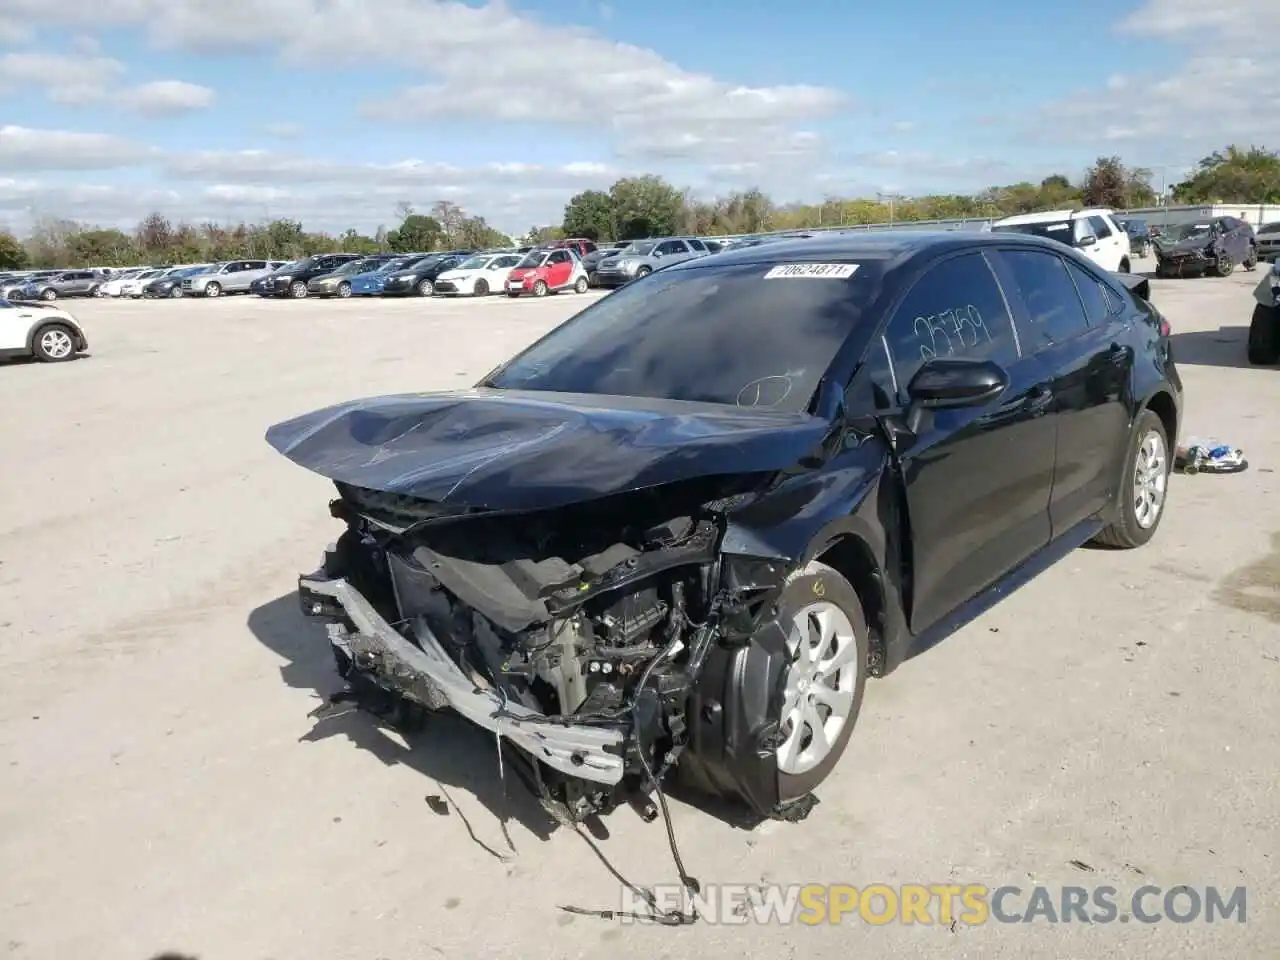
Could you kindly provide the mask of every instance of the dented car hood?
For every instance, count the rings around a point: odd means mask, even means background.
[[[591,396],[542,392],[475,389],[448,393],[398,395],[353,401],[324,409],[272,426],[265,435],[269,444],[298,465],[337,482],[454,505],[501,510],[546,509],[620,492],[706,476],[777,471],[790,467],[819,447],[830,430],[829,422],[813,415],[646,398]]]

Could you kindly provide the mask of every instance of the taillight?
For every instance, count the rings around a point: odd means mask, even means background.
[[[1165,317],[1161,317],[1159,323],[1159,329],[1161,336],[1166,337],[1170,336],[1171,332],[1171,326]]]

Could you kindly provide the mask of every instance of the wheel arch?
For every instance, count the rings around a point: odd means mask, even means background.
[[[851,584],[861,603],[869,631],[870,653],[869,671],[871,676],[881,676],[884,670],[887,648],[886,603],[883,572],[870,544],[857,533],[843,532],[825,540],[817,549],[810,552],[805,562],[816,560],[832,568]]]
[[[1172,395],[1165,388],[1159,388],[1146,399],[1140,410],[1150,410],[1160,418],[1164,426],[1171,447],[1176,447],[1178,432],[1178,409]]]
[[[59,317],[46,317],[38,320],[32,325],[27,337],[27,352],[34,355],[35,349],[35,342],[42,331],[51,326],[62,326],[71,332],[77,352],[85,349],[86,339],[83,332],[77,323],[67,318]]]

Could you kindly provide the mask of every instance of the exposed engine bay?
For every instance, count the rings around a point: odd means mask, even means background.
[[[812,796],[782,797],[775,759],[782,680],[789,661],[784,628],[770,621],[770,605],[787,573],[780,562],[721,556],[725,506],[740,499],[753,477],[700,478],[544,510],[515,513],[461,508],[340,483],[330,511],[347,526],[319,572],[299,580],[303,612],[330,621],[330,638],[349,699],[385,715],[451,708],[494,732],[516,769],[554,817],[570,823],[630,801],[649,820],[658,814],[649,798],[677,765],[692,788],[743,803],[761,816],[800,820],[813,804]]]

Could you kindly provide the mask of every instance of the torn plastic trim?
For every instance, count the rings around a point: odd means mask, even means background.
[[[298,583],[304,599],[308,593],[334,599],[354,627],[362,649],[372,648],[412,681],[424,686],[470,722],[507,739],[545,764],[567,775],[610,785],[620,783],[624,770],[622,730],[563,723],[502,697],[496,692],[477,687],[447,655],[437,640],[421,619],[414,624],[421,647],[415,646],[397,632],[346,578],[329,579],[303,576]]]

